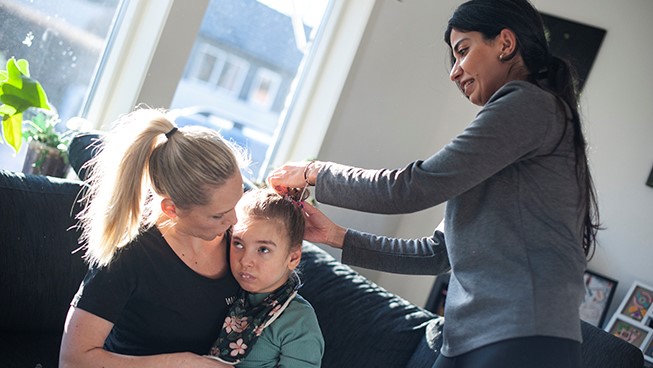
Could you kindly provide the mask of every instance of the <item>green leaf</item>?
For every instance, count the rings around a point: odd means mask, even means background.
[[[0,101],[5,104],[13,106],[18,112],[22,112],[31,107],[40,108],[48,110],[50,109],[45,93],[39,83],[33,80],[29,79],[22,82],[22,88],[18,89],[15,85],[9,84],[3,84],[2,89],[3,93],[0,97]]]
[[[2,119],[2,134],[4,141],[18,152],[22,144],[23,117],[22,113],[30,108],[37,108],[47,110],[51,110],[45,91],[38,81],[30,77],[28,60],[22,59],[17,60],[12,57],[7,62],[5,71],[0,71],[0,116]]]
[[[18,113],[10,116],[2,121],[2,129],[3,135],[5,142],[11,146],[17,154],[20,149],[22,144],[22,124],[23,118],[22,113]]]
[[[25,59],[20,59],[14,62],[19,71],[24,75],[28,77],[30,77],[29,66],[29,62]]]

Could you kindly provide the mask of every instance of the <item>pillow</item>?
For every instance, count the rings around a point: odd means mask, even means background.
[[[316,245],[304,242],[300,274],[304,285],[298,292],[313,305],[325,340],[325,352],[322,362],[322,367],[405,367],[425,334],[425,325],[436,316],[430,312],[412,304],[376,285],[348,266],[341,263]]]
[[[75,172],[83,182],[86,178],[87,168],[83,166],[87,162],[96,154],[99,146],[99,141],[102,133],[92,132],[90,133],[81,133],[75,136],[71,141],[68,148],[69,160],[71,166]]]

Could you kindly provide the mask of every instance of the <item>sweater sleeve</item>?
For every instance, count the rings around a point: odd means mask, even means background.
[[[321,202],[345,208],[375,213],[390,214],[411,213],[438,205],[474,187],[513,163],[550,152],[560,139],[564,127],[551,128],[552,123],[563,119],[551,119],[551,115],[561,113],[554,96],[529,83],[523,82],[510,82],[500,89],[484,107],[464,131],[431,157],[411,163],[399,169],[366,170],[328,162],[319,173],[315,190],[316,199]]]
[[[408,240],[374,235],[350,229],[346,233],[342,256],[343,263],[371,269],[394,273],[420,275],[436,275],[446,272],[450,269],[450,265],[444,239],[444,234],[436,230],[432,237]]]

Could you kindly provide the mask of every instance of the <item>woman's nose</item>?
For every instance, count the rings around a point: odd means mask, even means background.
[[[461,76],[462,74],[462,69],[457,61],[452,67],[451,71],[450,72],[450,79],[452,82],[456,82]]]
[[[224,220],[225,222],[229,226],[235,225],[238,221],[237,217],[236,212],[235,210],[232,210],[225,214]]]

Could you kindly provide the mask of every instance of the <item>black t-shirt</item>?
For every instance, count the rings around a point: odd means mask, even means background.
[[[197,354],[206,354],[217,337],[222,326],[229,306],[235,298],[239,287],[229,270],[223,278],[212,279],[199,275],[187,266],[172,250],[156,227],[152,227],[123,249],[107,268],[90,268],[71,304],[115,324],[105,342],[104,348],[109,351],[129,355],[150,355],[175,352],[193,352]]]

